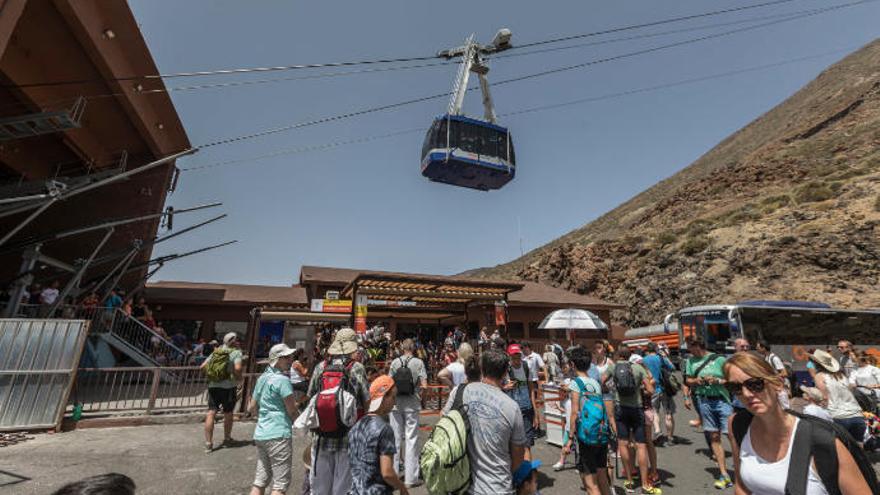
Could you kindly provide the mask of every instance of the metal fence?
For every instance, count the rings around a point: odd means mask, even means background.
[[[65,403],[84,344],[89,323],[80,320],[3,319],[0,322],[0,430],[41,429],[59,427]]]
[[[119,367],[117,368],[82,368],[78,370],[76,382],[69,399],[68,411],[72,411],[77,404],[81,405],[83,414],[115,414],[124,413],[149,415],[158,413],[203,411],[207,409],[207,383],[204,373],[197,367]],[[251,390],[258,374],[244,374]],[[238,390],[239,402],[242,398],[242,389]]]

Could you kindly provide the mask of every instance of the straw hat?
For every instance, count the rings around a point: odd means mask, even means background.
[[[343,328],[337,331],[335,338],[328,350],[330,355],[348,355],[354,353],[358,349],[357,336],[354,330],[350,328]]]
[[[829,353],[823,350],[816,350],[809,355],[812,360],[830,373],[834,373],[840,371],[840,363]]]

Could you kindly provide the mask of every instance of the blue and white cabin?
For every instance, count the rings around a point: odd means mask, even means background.
[[[515,177],[515,154],[510,134],[507,128],[484,121],[459,115],[446,114],[435,119],[427,134],[423,145],[421,165],[422,175],[433,181],[485,191],[500,189]]]

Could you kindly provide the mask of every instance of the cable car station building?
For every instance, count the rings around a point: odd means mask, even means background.
[[[564,337],[562,332],[539,330],[538,325],[550,311],[567,307],[588,309],[608,323],[611,310],[624,309],[621,305],[537,283],[521,281],[493,281],[452,276],[432,275],[313,266],[302,266],[297,284],[290,287],[164,281],[146,285],[146,298],[169,333],[181,331],[191,338],[216,339],[228,331],[235,331],[252,338],[277,340],[282,338],[290,344],[312,347],[318,330],[326,327],[353,326],[360,310],[356,301],[367,302],[364,321],[367,328],[381,324],[394,338],[415,337],[430,340],[442,339],[446,332],[457,326],[467,331],[469,338],[476,338],[483,326],[490,332],[503,325],[511,339],[527,339],[538,343]]]

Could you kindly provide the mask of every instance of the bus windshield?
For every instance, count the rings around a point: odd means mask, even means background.
[[[701,337],[704,341],[708,350],[713,351],[724,352],[727,346],[732,340],[734,332],[727,310],[720,310],[716,311],[708,311],[690,314],[681,314],[679,318],[679,324],[681,329],[682,335],[695,335]]]

